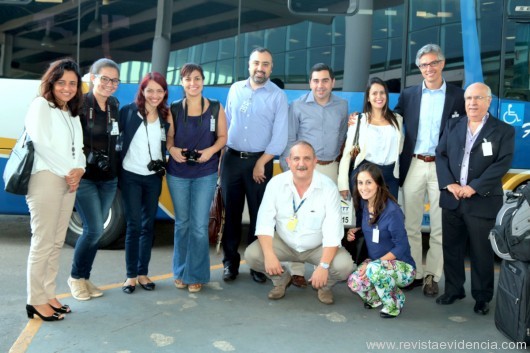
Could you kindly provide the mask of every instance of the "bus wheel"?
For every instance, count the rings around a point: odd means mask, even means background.
[[[125,235],[125,226],[126,226],[122,201],[120,191],[118,190],[104,225],[104,232],[99,242],[99,248],[123,249],[124,246],[123,239]],[[78,213],[74,210],[70,220],[65,242],[72,247],[75,247],[77,241],[82,234],[83,230],[83,226],[82,221]]]

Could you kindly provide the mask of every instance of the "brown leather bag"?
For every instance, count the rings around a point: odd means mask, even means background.
[[[222,196],[221,189],[220,185],[217,185],[210,209],[209,225],[208,227],[209,243],[216,245],[217,252],[219,252],[222,238],[225,217]]]

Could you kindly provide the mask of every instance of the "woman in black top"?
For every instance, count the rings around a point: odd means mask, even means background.
[[[99,241],[104,231],[104,223],[116,194],[117,186],[117,173],[119,166],[119,160],[116,148],[116,139],[119,134],[118,119],[119,101],[112,95],[116,90],[120,82],[118,65],[112,60],[103,58],[96,61],[90,69],[90,90],[84,97],[84,105],[80,114],[83,131],[84,151],[87,160],[86,171],[82,179],[76,196],[75,207],[83,223],[83,233],[76,243],[72,266],[71,275],[68,282],[73,297],[78,300],[87,300],[104,295],[90,280],[90,274],[97,250]]]

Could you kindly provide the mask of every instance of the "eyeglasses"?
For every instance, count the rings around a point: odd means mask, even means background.
[[[429,63],[424,63],[417,66],[422,70],[426,69],[428,67],[434,68],[438,66],[442,61],[443,60],[436,60]]]
[[[120,84],[121,80],[119,79],[112,79],[105,76],[100,75],[96,74],[95,77],[99,78],[101,82],[105,85],[107,85],[111,82],[113,86],[117,86]]]
[[[464,97],[466,102],[470,102],[474,100],[477,101],[482,101],[490,97],[488,96],[468,96]]]

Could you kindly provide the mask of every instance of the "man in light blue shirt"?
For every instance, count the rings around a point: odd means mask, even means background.
[[[441,211],[439,204],[440,192],[438,186],[435,161],[435,151],[444,128],[448,120],[465,114],[464,101],[464,91],[459,87],[446,83],[443,78],[442,73],[445,63],[445,58],[440,47],[434,44],[427,44],[418,51],[416,57],[416,64],[420,70],[424,79],[422,84],[407,88],[401,93],[394,111],[403,116],[405,136],[403,150],[400,156],[399,175],[403,193],[403,204],[405,216],[405,225],[411,248],[411,253],[416,265],[416,278],[409,288],[423,285],[423,292],[425,296],[434,297],[439,293],[438,283],[443,271],[442,230]],[[425,194],[429,199],[430,229],[429,244],[425,264],[423,260],[422,236],[421,229],[424,210]]]
[[[326,64],[318,63],[311,68],[309,85],[312,90],[290,104],[289,111],[289,122],[287,146],[280,159],[280,164],[283,171],[289,170],[286,159],[289,155],[290,149],[296,141],[301,140],[309,142],[315,150],[317,159],[316,170],[327,176],[336,184],[338,176],[338,158],[345,140],[348,126],[347,125],[348,102],[332,93],[335,82],[333,70]],[[303,288],[308,285],[304,277],[305,267],[300,263],[292,263],[290,269],[294,285]]]
[[[273,65],[272,55],[268,49],[256,48],[251,53],[249,61],[249,79],[235,83],[231,86],[225,106],[228,130],[227,147],[221,162],[221,183],[223,200],[225,205],[225,225],[223,234],[224,268],[223,281],[234,281],[239,273],[240,256],[238,249],[241,239],[241,221],[246,196],[249,211],[250,221],[247,239],[248,244],[255,240],[255,227],[258,210],[267,184],[273,174],[273,158],[284,151],[287,141],[287,128],[288,104],[286,94],[269,80]],[[262,273],[251,271],[252,279],[262,284],[267,278]]]

